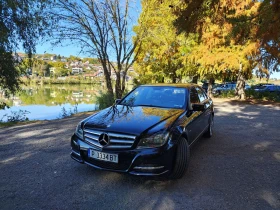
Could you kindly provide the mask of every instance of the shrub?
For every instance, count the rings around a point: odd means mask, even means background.
[[[246,96],[251,99],[270,100],[268,101],[271,101],[280,102],[280,92],[273,92],[263,91],[265,92],[256,91],[253,89],[249,89],[244,92],[246,92]]]
[[[5,119],[6,117],[6,123],[7,122],[20,122],[27,121],[29,120],[27,116],[26,115],[30,113],[31,112],[29,112],[25,110],[21,110],[17,111],[11,111],[11,114],[7,114],[3,115],[2,119],[0,121],[0,122],[4,122],[5,120],[2,120]]]
[[[114,96],[113,96],[109,93],[102,93],[101,95],[96,97],[96,100],[99,107],[99,109],[103,109],[113,105],[115,99]]]
[[[70,107],[68,113],[65,107],[62,107],[61,112],[59,115],[59,118],[65,118],[70,116],[74,114],[77,114],[78,112],[78,104],[75,104],[73,108],[73,111]]]
[[[235,97],[235,91],[233,90],[228,90],[226,91],[222,91],[220,95],[221,98],[230,98]]]

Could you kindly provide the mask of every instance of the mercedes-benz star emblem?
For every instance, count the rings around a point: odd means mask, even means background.
[[[98,140],[101,145],[104,146],[108,145],[110,141],[110,137],[107,135],[109,134],[103,133],[99,136]]]

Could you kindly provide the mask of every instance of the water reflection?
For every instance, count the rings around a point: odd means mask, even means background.
[[[31,113],[26,116],[31,120],[55,119],[58,118],[62,108],[64,107],[65,109],[70,111],[77,105],[78,112],[96,110],[97,107],[95,105],[96,101],[96,97],[100,92],[101,87],[97,85],[58,85],[28,86],[22,87],[22,91],[18,94],[9,99],[0,96],[0,100],[4,101],[8,105],[10,106],[10,109],[0,110],[0,121],[5,114],[9,114],[12,111],[26,110]]]

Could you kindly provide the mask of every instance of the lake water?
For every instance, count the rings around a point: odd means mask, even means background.
[[[9,109],[0,110],[0,120],[7,121],[7,116],[5,115],[11,116],[12,112],[27,111],[26,117],[30,120],[49,120],[61,118],[63,115],[71,113],[76,112],[92,111],[97,109],[96,102],[96,96],[100,94],[101,86],[88,84],[89,85],[46,85],[30,86],[26,86],[22,88],[23,90],[15,96],[8,100],[9,99],[0,98],[0,100],[4,100],[10,107]]]

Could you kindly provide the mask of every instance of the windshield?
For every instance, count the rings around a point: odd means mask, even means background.
[[[160,86],[140,86],[134,90],[128,95],[120,102],[121,105],[134,106],[144,106],[153,107],[174,108],[182,108],[185,106],[186,102],[186,95],[187,89],[183,88]]]

